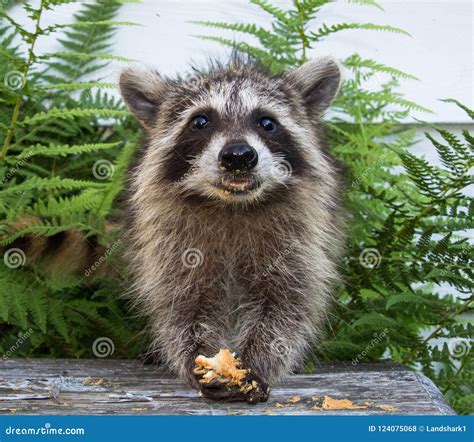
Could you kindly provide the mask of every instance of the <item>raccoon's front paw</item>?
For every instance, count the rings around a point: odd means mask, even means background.
[[[233,402],[237,401],[246,402],[250,404],[255,404],[259,402],[265,402],[268,400],[270,391],[268,384],[262,381],[256,376],[249,373],[245,378],[240,386],[234,385],[224,384],[215,379],[209,382],[200,384],[200,391],[203,397],[220,401]]]
[[[249,374],[246,376],[244,385],[240,388],[245,395],[245,399],[247,403],[254,404],[260,402],[265,402],[269,399],[270,390],[269,385],[254,374],[253,375],[249,370]]]
[[[269,392],[268,384],[262,381],[252,373],[250,369],[242,368],[240,359],[227,349],[222,349],[213,357],[206,357],[200,354],[195,360],[195,367],[193,372],[197,379],[203,396],[209,398],[216,400],[235,401],[245,401],[252,404],[268,400]]]

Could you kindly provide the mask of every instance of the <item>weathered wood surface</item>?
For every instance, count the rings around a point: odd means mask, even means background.
[[[432,382],[425,377],[399,366],[383,364],[335,365],[322,365],[311,375],[293,375],[273,389],[268,403],[252,406],[242,403],[219,403],[201,398],[197,392],[187,387],[156,366],[145,366],[137,361],[111,360],[81,360],[15,359],[0,361],[0,414],[143,414],[230,415],[281,414],[314,415],[319,414],[421,414],[454,414]],[[356,405],[370,404],[367,409],[344,410],[314,410],[314,406],[320,404],[326,395],[336,399],[350,399]],[[295,395],[302,399],[296,403],[286,402]],[[392,407],[377,408],[381,405],[388,405]]]

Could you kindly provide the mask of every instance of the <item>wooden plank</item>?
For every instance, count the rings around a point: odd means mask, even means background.
[[[268,403],[253,406],[243,403],[218,403],[199,397],[197,392],[187,387],[157,366],[145,366],[136,361],[98,359],[94,360],[12,359],[0,361],[0,415],[9,413],[42,415],[49,414],[79,415],[84,414],[176,414],[197,415],[202,414],[219,415],[292,414],[296,415],[341,414],[361,415],[370,414],[454,414],[432,382],[424,376],[410,371],[403,367],[383,363],[351,365],[321,365],[313,374],[293,375],[273,389]],[[328,410],[314,409],[314,405],[320,405],[325,395],[337,399],[349,399],[356,405],[370,404],[363,409],[347,410]],[[286,402],[295,395],[302,399],[296,403]]]

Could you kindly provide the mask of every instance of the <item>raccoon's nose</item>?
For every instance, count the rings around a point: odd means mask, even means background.
[[[228,144],[219,152],[218,159],[219,165],[229,171],[233,172],[238,171],[251,170],[258,164],[258,155],[256,150],[251,146],[244,144]]]

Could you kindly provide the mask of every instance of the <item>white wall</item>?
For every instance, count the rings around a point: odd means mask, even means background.
[[[370,22],[400,27],[411,33],[412,38],[396,34],[354,30],[342,32],[321,43],[311,55],[330,54],[343,58],[354,52],[406,71],[420,78],[420,82],[404,81],[401,88],[408,98],[434,111],[434,115],[417,113],[413,115],[424,120],[448,123],[470,123],[468,117],[454,106],[439,102],[438,98],[455,97],[474,108],[473,47],[474,6],[471,0],[456,1],[446,0],[429,1],[425,0],[379,1],[386,12],[370,7],[351,4],[343,0],[324,7],[320,17],[313,26],[323,22],[330,24],[343,21]],[[214,31],[191,24],[190,20],[213,20],[247,22],[255,22],[264,26],[269,26],[269,16],[244,0],[145,0],[140,4],[128,3],[124,0],[124,5],[118,19],[142,23],[141,27],[121,28],[117,35],[115,53],[125,56],[154,67],[166,74],[181,72],[188,67],[191,60],[202,63],[210,56],[222,56],[227,52],[217,44],[198,40],[193,34],[212,34]],[[57,21],[71,22],[71,15],[78,5],[66,4],[45,15],[47,24]],[[40,50],[54,50],[55,43],[51,39],[38,44]],[[115,79],[120,66],[114,64],[107,71],[107,79]],[[284,7],[289,4],[289,0],[273,0],[274,4]],[[21,19],[21,11],[18,5],[13,13]]]

